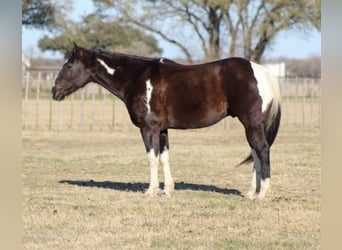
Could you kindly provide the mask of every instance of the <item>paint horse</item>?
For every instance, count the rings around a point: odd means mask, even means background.
[[[139,128],[145,145],[150,171],[150,182],[146,194],[153,196],[159,192],[158,167],[160,162],[164,173],[164,187],[163,194],[169,196],[174,188],[174,184],[170,169],[168,152],[169,148],[168,129],[190,129],[206,127],[216,123],[227,116],[237,117],[244,126],[247,139],[251,149],[251,153],[241,164],[254,161],[251,190],[246,195],[250,198],[264,198],[266,193],[270,186],[270,148],[277,134],[281,115],[279,87],[277,80],[261,66],[241,58],[230,58],[198,65],[182,65],[170,60],[162,58],[148,58],[108,52],[100,50],[90,50],[80,47],[74,43],[73,49],[69,52],[67,59],[55,81],[55,84],[51,91],[54,100],[60,101],[89,82],[97,83],[122,100],[126,106],[133,124]]]

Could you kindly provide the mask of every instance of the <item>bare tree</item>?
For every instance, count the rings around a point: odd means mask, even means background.
[[[176,46],[182,51],[188,62],[198,59],[194,55],[208,59],[215,59],[228,56],[241,56],[258,62],[270,43],[280,31],[295,28],[315,28],[320,29],[320,0],[299,0],[295,1],[287,0],[170,0],[148,0],[144,1],[132,0],[93,0],[99,13],[105,17],[114,16],[122,22],[128,23],[158,36],[162,39]]]
[[[279,32],[286,29],[301,28],[308,29],[313,27],[320,28],[320,0],[299,0],[295,1],[285,0],[261,0],[257,1],[249,0],[236,1],[240,5],[239,18],[241,22],[244,51],[244,57],[259,62],[266,48]]]

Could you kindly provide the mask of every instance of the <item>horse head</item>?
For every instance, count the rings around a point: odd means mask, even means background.
[[[74,46],[72,50],[68,53],[66,61],[62,67],[55,81],[55,85],[53,87],[51,91],[53,99],[59,101],[63,100],[67,96],[74,92],[80,88],[84,87],[87,83],[91,81],[91,69],[88,62],[91,58],[91,51],[89,51],[80,47],[74,42]]]

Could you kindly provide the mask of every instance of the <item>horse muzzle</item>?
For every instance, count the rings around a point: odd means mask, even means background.
[[[62,101],[65,97],[64,91],[60,89],[58,89],[54,86],[51,90],[51,92],[53,100],[58,101]]]

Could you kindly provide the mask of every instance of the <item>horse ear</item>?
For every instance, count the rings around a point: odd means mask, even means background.
[[[74,50],[78,56],[79,55],[82,59],[84,53],[83,49],[77,45],[75,41],[73,41],[74,49]]]

